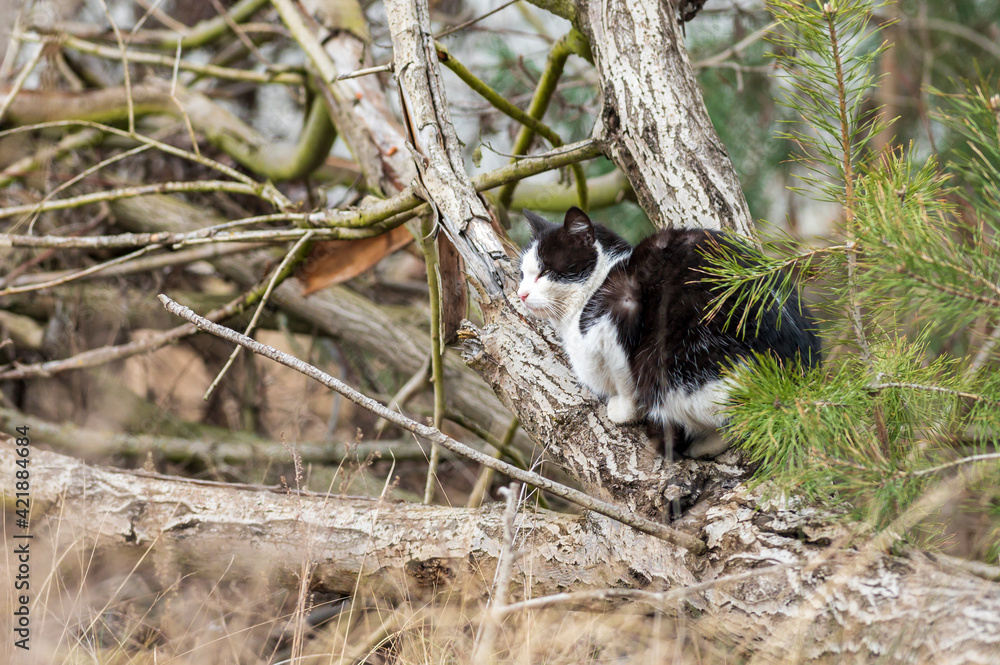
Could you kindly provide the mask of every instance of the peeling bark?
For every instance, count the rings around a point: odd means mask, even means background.
[[[576,26],[589,38],[604,97],[604,108],[600,124],[595,131],[605,144],[608,155],[627,175],[644,210],[657,227],[683,227],[730,228],[749,236],[753,224],[729,155],[709,120],[700,89],[681,39],[671,3],[640,0],[591,0],[580,3]]]
[[[995,663],[1000,655],[1000,587],[913,550],[896,557],[868,547],[842,547],[843,530],[828,524],[823,513],[766,504],[732,480],[729,490],[721,483],[680,522],[682,527],[705,537],[711,551],[700,558],[597,515],[575,516],[544,511],[520,514],[515,523],[517,557],[511,587],[514,598],[537,597],[570,589],[629,588],[673,592],[653,607],[670,614],[700,615],[698,626],[766,663],[785,657],[790,662],[867,663],[879,658],[901,663]],[[425,598],[434,594],[484,596],[490,587],[503,543],[502,504],[470,510],[311,494],[304,495],[101,468],[36,448],[32,449],[32,531],[61,554],[118,555],[156,567],[215,579],[270,576],[279,584],[295,589],[304,559],[313,565],[313,588],[353,593],[360,575],[369,589],[393,597]],[[0,465],[11,468],[16,457],[11,443],[0,443]],[[0,489],[11,497],[13,475],[1,474]],[[804,621],[802,631],[782,632],[797,619]]]

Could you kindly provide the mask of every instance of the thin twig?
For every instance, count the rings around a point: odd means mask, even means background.
[[[173,462],[181,462],[196,459],[211,463],[234,465],[251,464],[265,460],[286,464],[292,461],[291,453],[287,447],[270,439],[260,438],[243,433],[236,436],[228,432],[215,438],[198,429],[194,438],[124,433],[78,427],[70,423],[56,423],[40,419],[13,409],[0,407],[0,432],[13,433],[18,425],[28,425],[35,436],[44,439],[48,447],[79,456],[125,456],[142,460],[148,455]],[[367,459],[423,460],[411,437],[403,439],[351,442],[325,441],[300,441],[295,444],[295,451],[303,464],[320,464],[327,465]]]
[[[39,253],[25,261],[2,277],[0,277],[0,288],[16,285],[22,285],[47,281],[71,274],[75,270],[69,270],[52,273],[35,274],[25,278],[20,278],[28,270],[52,258],[59,251],[53,248]],[[109,217],[110,211],[107,206],[102,206],[101,210],[85,223],[74,228],[69,232],[69,236],[81,236],[94,229]]]
[[[22,69],[14,81],[10,89],[0,106],[0,125],[8,108],[20,91],[29,76],[41,58],[44,51],[44,47],[39,47]]]
[[[357,70],[343,74],[338,75],[336,80],[341,81],[384,72],[392,72],[394,68],[393,62],[390,62],[382,65],[379,65]]]
[[[170,92],[170,98],[179,111],[181,115],[192,145],[193,152],[200,157],[201,154],[197,139],[190,116],[184,107],[177,95],[177,89],[179,78],[179,66],[182,51],[180,40],[178,40],[174,62],[172,68]]]
[[[530,128],[547,140],[556,149],[564,143],[558,134],[537,118],[517,107],[477,77],[460,62],[441,44],[435,43],[439,60],[472,89],[503,113],[526,127]],[[577,163],[570,166],[573,171],[576,188],[577,200],[573,202],[587,208],[589,196],[588,186],[582,166]]]
[[[123,71],[124,82],[126,93],[126,97],[128,117],[128,135],[136,135],[135,126],[135,115],[134,102],[132,92],[131,77],[127,49],[120,30],[112,15],[108,6],[106,0],[99,0],[105,15],[114,33],[118,45]]]
[[[21,39],[17,36],[24,22],[28,9],[34,9],[30,7],[25,7],[23,3],[19,5],[13,5],[8,2],[7,7],[16,7],[16,11],[13,14],[13,21],[10,30],[9,40],[6,46],[5,51],[0,59],[0,80],[6,80],[10,78],[10,74],[17,63],[23,45]]]
[[[496,573],[495,588],[492,600],[484,615],[482,624],[474,648],[471,661],[474,665],[488,665],[493,659],[493,650],[496,637],[507,602],[509,586],[516,553],[514,549],[514,527],[520,491],[520,483],[512,482],[509,487],[501,488],[500,492],[505,494],[506,503],[503,527],[503,540]]]
[[[218,180],[205,180],[201,181],[159,183],[109,190],[99,191],[72,197],[45,202],[0,208],[0,219],[23,214],[33,214],[80,207],[89,204],[157,194],[204,192],[225,192],[256,196],[260,193],[258,189],[247,184]]]
[[[429,297],[431,353],[431,379],[434,397],[434,408],[433,423],[434,427],[440,429],[445,411],[445,394],[441,321],[442,302],[441,297],[440,263],[437,242],[436,209],[432,208],[432,213],[423,215],[421,221],[421,237],[424,254]],[[430,504],[433,500],[437,478],[437,469],[440,457],[440,448],[436,443],[432,443],[423,500],[425,504]]]
[[[125,263],[161,247],[156,244],[151,244],[125,255],[97,264],[86,269],[53,279],[47,282],[22,286],[9,287],[0,291],[0,297],[46,289],[72,282],[87,276],[95,274],[113,266]]]
[[[268,65],[263,72],[244,69],[237,69],[210,64],[203,64],[152,53],[129,49],[129,62],[173,68],[207,77],[228,80],[265,84],[304,85],[305,77],[295,67],[280,65]],[[27,33],[19,36],[25,41],[43,43],[53,39],[63,47],[82,53],[108,59],[120,59],[120,54],[116,49],[67,34],[62,34],[55,37]]]
[[[1000,401],[994,400],[978,394],[966,392],[940,386],[922,384],[895,382],[886,382],[882,383],[873,383],[868,386],[869,390],[878,391],[890,388],[902,388],[920,391],[941,393],[989,403],[1000,404]]]
[[[994,460],[1000,460],[1000,453],[987,453],[978,455],[968,456],[926,469],[921,470],[908,474],[914,476],[922,476],[937,473],[960,465],[969,464],[981,461]]]
[[[337,81],[338,74],[336,65],[329,53],[327,53],[322,42],[308,27],[300,11],[299,5],[293,0],[271,0],[271,4],[275,7],[283,23],[296,38],[299,45],[318,71],[323,85],[327,86],[336,99],[339,93],[333,84]]]
[[[489,466],[513,479],[534,485],[579,506],[595,512],[698,554],[706,552],[706,545],[697,538],[635,514],[628,510],[596,498],[535,473],[523,470],[495,459],[444,434],[440,430],[420,423],[395,412],[377,401],[362,394],[335,378],[313,366],[274,348],[260,343],[223,326],[217,325],[161,294],[158,297],[168,311],[195,324],[198,328],[232,342],[246,347],[253,352],[273,360],[302,373],[343,395],[351,401],[400,427],[430,442],[436,442],[457,454],[485,466]]]
[[[161,23],[165,26],[183,35],[189,30],[189,26],[173,18],[171,15],[159,8],[163,0],[157,0],[151,5],[148,0],[136,0],[141,6],[145,7],[148,15],[152,15]],[[138,30],[133,29],[133,35]]]
[[[452,34],[483,20],[496,13],[520,1],[521,0],[509,0],[505,3],[485,13],[446,30],[435,36],[435,39],[440,39]]]
[[[725,60],[734,55],[738,55],[747,47],[767,36],[770,31],[779,25],[777,20],[760,29],[750,34],[735,44],[712,56],[703,60],[691,64],[695,70],[699,69],[722,66]],[[770,70],[770,67],[765,68]]]
[[[248,52],[254,55],[258,60],[266,65],[269,63],[263,54],[249,37],[239,24],[228,12],[219,0],[211,0],[212,4],[219,13],[219,16],[244,46]]]
[[[512,422],[503,439],[498,439],[490,432],[460,413],[450,411],[446,413],[445,418],[472,433],[484,441],[519,468],[526,469],[530,468],[528,462],[517,448],[512,446],[513,437],[519,425],[515,426]],[[512,421],[517,421],[516,417]]]

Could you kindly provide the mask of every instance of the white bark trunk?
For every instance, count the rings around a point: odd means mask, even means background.
[[[673,3],[642,0],[591,0],[578,3],[577,26],[589,38],[604,97],[604,108],[597,134],[605,143],[608,155],[627,175],[645,211],[657,226],[728,228],[749,235],[753,223],[728,154],[713,127],[679,33]]]

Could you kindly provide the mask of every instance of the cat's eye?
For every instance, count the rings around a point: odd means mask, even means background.
[[[536,280],[550,273],[551,271],[550,269],[546,267],[547,268],[542,268],[539,272],[537,278],[536,276]]]

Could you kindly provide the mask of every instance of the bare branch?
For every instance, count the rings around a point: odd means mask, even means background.
[[[45,247],[82,249],[143,246],[152,243],[177,246],[222,242],[283,242],[297,240],[308,232],[308,228],[276,229],[261,231],[227,232],[220,230],[234,226],[276,221],[286,221],[312,224],[313,239],[355,239],[380,234],[430,209],[410,188],[406,188],[392,198],[371,203],[360,208],[341,210],[325,210],[309,213],[286,212],[240,220],[183,233],[124,234],[84,237],[0,235],[0,247]],[[492,189],[512,180],[523,178],[597,156],[599,148],[593,140],[586,140],[528,158],[473,178],[472,185],[478,191]],[[404,217],[397,217],[405,213],[412,213]],[[118,200],[113,196],[106,200]]]
[[[338,392],[353,402],[392,423],[448,450],[505,474],[509,477],[533,485],[573,503],[603,515],[696,553],[704,552],[704,544],[696,538],[634,514],[629,511],[600,500],[531,472],[520,469],[475,450],[431,427],[416,422],[361,394],[332,376],[294,357],[200,317],[188,308],[177,304],[164,295],[158,296],[168,311],[189,321],[205,331],[243,346],[256,353],[296,370]]]

